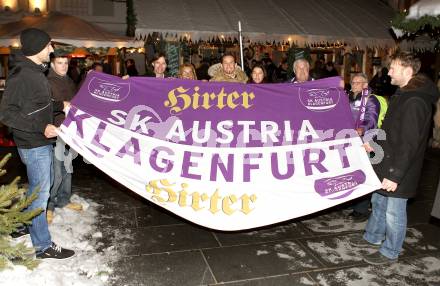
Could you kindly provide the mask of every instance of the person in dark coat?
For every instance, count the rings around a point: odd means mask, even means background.
[[[262,61],[264,67],[266,71],[267,76],[266,77],[267,82],[272,82],[273,78],[275,77],[275,73],[277,69],[276,65],[273,62],[270,57],[265,57],[267,58],[263,58]],[[253,66],[252,65],[251,70],[253,70]]]
[[[396,87],[391,84],[391,79],[389,75],[388,74],[388,69],[384,66],[371,80],[369,84],[375,94],[376,94],[389,97],[390,96],[395,92],[396,88]]]
[[[337,76],[339,75],[337,71],[334,66],[334,63],[330,61],[326,63],[324,73],[324,77],[332,77]]]
[[[314,79],[318,79],[325,78],[326,76],[324,66],[322,61],[318,59],[318,60],[315,61],[314,68],[310,70],[310,74]]]
[[[416,196],[418,183],[423,163],[423,159],[431,127],[432,113],[432,106],[440,95],[437,88],[433,82],[426,77],[418,74],[421,64],[419,59],[409,52],[399,52],[391,57],[391,64],[389,72],[392,84],[398,86],[396,93],[391,99],[382,127],[386,134],[386,140],[377,142],[383,150],[383,161],[373,167],[382,183],[382,188],[372,194],[372,213],[368,221],[363,237],[353,244],[358,246],[365,245],[375,245],[380,247],[378,251],[363,257],[365,262],[376,265],[384,264],[396,261],[401,251],[406,234],[407,217],[406,208],[408,199]],[[382,153],[377,147],[374,154]]]
[[[276,71],[275,70],[275,75],[273,79],[273,82],[277,83],[281,83],[286,82],[288,78],[287,74],[288,67],[288,63],[287,59],[283,59],[280,64]]]
[[[126,68],[127,74],[128,75],[131,77],[134,76],[138,76],[139,74],[136,68],[135,61],[136,60],[129,58],[131,59],[127,59],[125,63],[126,64]]]
[[[75,59],[71,59],[69,63],[69,66],[67,74],[74,82],[77,86],[82,80],[82,78],[81,74],[82,74],[81,70],[78,65],[78,61]]]
[[[196,73],[197,79],[202,80],[209,80],[210,78],[209,74],[208,73],[209,66],[209,62],[207,59],[203,59],[200,64],[200,66],[196,68]]]
[[[50,191],[50,195],[46,213],[47,217],[47,222],[51,225],[54,215],[54,211],[55,207],[60,208],[66,208],[77,211],[82,210],[82,205],[74,202],[70,202],[70,200],[72,189],[72,171],[67,169],[65,160],[68,150],[66,150],[64,141],[58,136],[53,153],[53,169],[54,173],[53,180],[53,184]],[[52,97],[54,101],[66,101],[70,102],[73,98],[76,92],[76,87],[72,79],[67,75],[68,65],[68,60],[67,55],[57,52],[51,60],[51,67],[47,76],[48,81],[51,87],[52,93]],[[54,124],[57,128],[60,126],[65,118],[64,112],[54,112]]]
[[[21,49],[20,53],[16,58],[15,64],[8,77],[0,106],[0,121],[11,128],[20,158],[26,167],[29,186],[26,197],[36,193],[36,198],[26,210],[34,210],[41,209],[42,212],[33,218],[29,230],[33,246],[36,252],[36,259],[67,259],[76,253],[72,250],[63,248],[53,243],[48,227],[46,216],[46,210],[52,179],[52,158],[53,154],[52,139],[57,136],[57,129],[53,122],[53,112],[65,110],[69,106],[69,102],[55,101],[51,98],[51,89],[44,73],[47,67],[45,63],[49,61],[49,55],[53,50],[50,36],[44,31],[34,28],[29,28],[22,31],[20,35]]]

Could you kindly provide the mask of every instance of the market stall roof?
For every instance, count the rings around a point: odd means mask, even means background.
[[[142,46],[144,43],[137,42],[133,39],[128,37],[116,35],[107,31],[104,29],[79,18],[57,12],[51,12],[45,15],[35,16],[36,15],[24,16],[21,20],[0,25],[0,46],[19,46],[19,36],[21,31],[29,27],[38,28],[47,32],[52,38],[55,41],[81,47],[135,47]]]
[[[287,41],[294,42],[299,45],[323,42],[345,42],[353,46],[394,46],[395,43],[389,31],[390,21],[394,14],[393,9],[380,0],[235,0],[193,0],[189,1],[173,0],[136,0],[135,4],[137,17],[136,37],[142,39],[154,32],[177,34],[181,37],[185,35],[195,40],[202,39],[206,40],[214,36],[237,37],[238,21],[241,21],[243,36],[253,41]]]

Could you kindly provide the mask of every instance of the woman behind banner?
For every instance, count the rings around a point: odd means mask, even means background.
[[[267,82],[267,74],[265,69],[261,62],[257,63],[256,63],[252,69],[251,76],[251,77],[248,83],[252,83],[256,84],[265,83]]]
[[[184,64],[179,67],[179,69],[178,78],[180,79],[197,80],[197,76],[193,65],[191,64]]]

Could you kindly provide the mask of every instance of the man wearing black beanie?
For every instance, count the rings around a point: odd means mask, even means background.
[[[6,86],[0,106],[0,121],[11,128],[13,135],[21,160],[26,166],[29,185],[27,196],[39,190],[38,196],[27,209],[31,210],[40,208],[44,211],[32,219],[32,224],[28,227],[33,246],[36,250],[36,257],[40,259],[52,258],[57,259],[65,259],[74,255],[74,251],[62,248],[53,243],[48,228],[46,216],[46,209],[53,176],[52,161],[53,155],[52,138],[57,137],[57,129],[53,124],[53,117],[54,111],[62,111],[70,104],[66,102],[56,102],[51,99],[51,89],[44,73],[47,67],[45,63],[49,62],[49,56],[53,49],[50,42],[51,38],[46,32],[33,28],[23,30],[20,36],[22,55],[18,54],[14,65],[7,79]]]

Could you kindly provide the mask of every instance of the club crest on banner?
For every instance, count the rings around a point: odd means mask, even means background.
[[[328,111],[334,108],[338,103],[340,99],[340,92],[336,88],[324,89],[308,89],[300,88],[299,91],[300,102],[302,103],[304,107],[311,111],[317,111],[319,112]]]
[[[123,100],[127,98],[130,92],[130,87],[129,83],[123,84],[119,83],[117,84],[93,77],[90,81],[88,85],[88,90],[91,95],[101,100],[114,102],[118,102]]]
[[[320,196],[325,197],[332,200],[337,199],[343,198],[349,196],[352,192],[356,190],[359,185],[364,183],[366,179],[365,173],[361,170],[357,170],[347,174],[329,178],[318,179],[315,183],[315,190]]]

